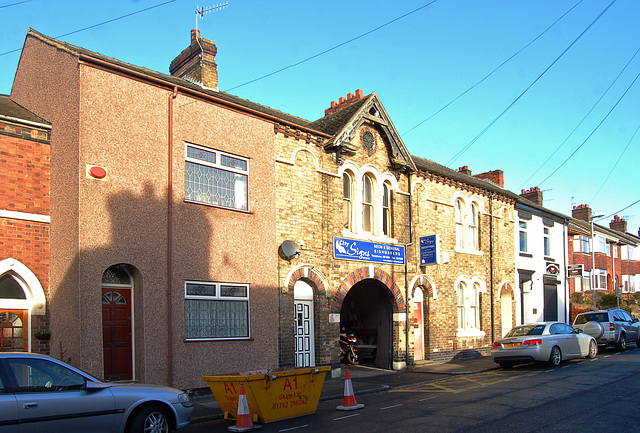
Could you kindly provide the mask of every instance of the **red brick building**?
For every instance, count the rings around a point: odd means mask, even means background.
[[[46,337],[35,338],[36,332],[49,329],[47,301],[49,294],[49,233],[50,219],[49,214],[50,192],[50,144],[51,124],[12,101],[7,95],[0,95],[0,195],[0,351],[28,351],[49,353],[49,343]]]
[[[570,294],[588,292],[592,294],[592,287],[596,288],[596,293],[601,292],[616,293],[619,288],[622,292],[624,281],[623,275],[627,275],[631,272],[637,273],[638,261],[629,258],[629,252],[634,250],[638,242],[638,238],[626,233],[626,225],[616,216],[608,228],[591,221],[592,211],[588,205],[580,205],[573,208],[572,213],[575,222],[581,226],[588,235],[574,235],[569,241],[568,249],[569,257],[569,264],[577,265],[581,264],[584,268],[583,278],[572,278],[570,285]]]

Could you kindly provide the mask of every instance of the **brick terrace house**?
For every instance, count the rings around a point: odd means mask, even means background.
[[[626,225],[615,219],[611,222],[611,229],[597,224],[593,223],[593,238],[591,234],[591,219],[592,211],[588,205],[580,205],[573,208],[572,213],[575,222],[581,225],[587,234],[575,234],[568,246],[570,264],[583,265],[584,271],[582,278],[573,278],[570,287],[570,293],[586,293],[593,294],[592,290],[615,293],[618,288],[623,289],[625,279],[623,275],[627,276],[626,280],[630,281],[629,276],[638,271],[633,259],[629,259],[630,250],[632,255],[638,244],[638,238],[626,233]]]
[[[383,368],[399,369],[422,359],[449,360],[456,356],[475,356],[491,345],[495,327],[500,329],[501,309],[508,310],[510,325],[514,318],[513,208],[516,196],[494,183],[472,176],[466,171],[454,171],[428,160],[409,155],[379,97],[374,93],[365,96],[361,89],[331,103],[323,118],[302,125],[328,134],[330,138],[314,137],[300,128],[276,127],[277,226],[278,244],[294,245],[293,254],[282,254],[279,265],[279,284],[282,288],[280,338],[280,365],[337,364],[338,334],[343,329],[356,335],[364,362]],[[428,255],[421,264],[420,247],[421,237],[427,243]],[[506,300],[502,308],[501,293]]]
[[[14,102],[7,95],[0,95],[0,195],[0,351],[27,351],[49,353],[49,341],[34,338],[36,331],[49,329],[48,299],[49,295],[50,151],[51,124]]]
[[[640,292],[640,228],[637,236],[627,232],[627,221],[616,214],[613,219],[609,224],[610,229],[624,234],[632,240],[635,241],[635,245],[631,244],[619,244],[620,272],[620,277],[618,286],[622,288],[622,296],[629,299],[634,296],[635,292]]]
[[[515,323],[514,204],[518,196],[503,189],[500,171],[474,176],[466,169],[455,171],[409,154],[376,93],[365,96],[361,90],[331,104],[321,119],[311,122],[217,91],[216,46],[192,30],[191,45],[172,62],[170,76],[131,65],[47,37],[29,30],[12,91],[13,99],[51,122],[57,132],[51,142],[52,229],[51,234],[51,353],[99,376],[170,384],[182,387],[202,386],[201,375],[289,366],[330,365],[339,373],[338,339],[341,327],[357,333],[366,361],[384,368],[400,369],[420,359],[448,360],[456,356],[473,356],[490,346],[504,320]]]

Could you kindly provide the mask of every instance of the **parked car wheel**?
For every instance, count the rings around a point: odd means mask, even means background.
[[[171,425],[165,411],[161,406],[155,405],[151,405],[142,408],[134,415],[127,431],[129,433],[169,433],[171,430]]]
[[[562,355],[559,347],[558,346],[554,346],[551,351],[549,360],[549,364],[554,367],[555,367],[559,366],[562,361]]]
[[[619,351],[625,351],[627,348],[627,344],[626,337],[624,333],[623,332],[620,336],[620,339],[616,346]]]
[[[597,353],[597,344],[596,342],[592,340],[589,345],[589,349],[588,356],[586,356],[590,359],[594,359],[596,357]]]

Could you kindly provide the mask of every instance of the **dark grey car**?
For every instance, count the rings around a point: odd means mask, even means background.
[[[573,327],[577,329],[582,329],[585,333],[593,336],[597,341],[599,346],[606,346],[613,345],[619,350],[626,350],[628,342],[633,342],[640,348],[640,324],[638,320],[631,317],[624,309],[613,308],[608,310],[602,310],[579,313],[574,320]]]

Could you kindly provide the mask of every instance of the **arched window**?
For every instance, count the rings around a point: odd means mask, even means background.
[[[467,241],[468,243],[467,247],[474,250],[478,250],[479,246],[478,229],[478,222],[479,216],[478,207],[476,203],[471,203],[470,210],[468,222],[468,237]]]
[[[461,199],[457,199],[455,203],[455,212],[456,234],[456,246],[460,248],[465,248],[465,239],[464,235],[465,231],[465,223],[466,215],[464,203]]]
[[[480,315],[479,310],[479,294],[481,290],[480,284],[476,282],[470,285],[463,281],[460,281],[457,286],[458,296],[458,328],[462,331],[475,331],[479,330],[479,319]]]
[[[383,185],[383,201],[382,205],[383,209],[383,234],[389,237],[391,236],[391,191],[389,185],[385,182]]]
[[[363,185],[362,208],[362,228],[365,233],[372,233],[374,225],[374,182],[371,176],[365,174],[363,177]]]
[[[343,222],[344,228],[353,231],[353,195],[352,197],[353,189],[353,178],[349,173],[345,172],[343,174],[343,213],[344,217]]]

